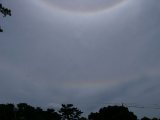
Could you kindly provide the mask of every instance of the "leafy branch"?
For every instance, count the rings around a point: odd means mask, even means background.
[[[0,2],[0,12],[3,16],[4,17],[8,16],[6,15],[11,16],[11,10],[7,8],[5,8]],[[3,30],[0,25],[0,32],[3,32]]]

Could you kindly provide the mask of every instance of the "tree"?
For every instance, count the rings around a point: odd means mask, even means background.
[[[92,113],[88,116],[89,120],[137,120],[136,114],[135,116],[132,111],[131,113],[128,109],[129,108],[127,108],[123,106],[110,106],[102,108],[98,111],[100,112]]]
[[[7,8],[5,8],[0,2],[0,12],[3,16],[4,17],[8,16],[7,15],[11,16],[11,10]],[[0,32],[3,32],[3,30],[0,25]]]
[[[158,118],[154,118],[156,117],[152,118],[152,120],[158,120]]]
[[[82,117],[78,120],[87,120],[87,118],[83,117]]]
[[[140,120],[151,120],[151,119],[147,117],[144,117]]]
[[[144,117],[140,119],[143,120],[159,120],[159,119],[155,117],[151,119],[147,117]]]
[[[16,111],[14,111],[15,109],[15,108],[13,104],[0,104],[0,120],[14,120],[15,116],[14,112]]]
[[[63,104],[62,105],[62,106],[60,110],[59,109],[60,116],[61,114],[61,119],[64,120],[80,120],[81,118],[81,116],[82,112],[77,108],[72,105],[74,104],[65,104],[67,105]]]
[[[60,120],[61,119],[60,115],[56,112],[55,111],[54,109],[47,109],[46,113],[45,111],[46,115],[45,113],[45,119],[48,120]]]
[[[34,119],[35,113],[35,108],[25,103],[20,103],[16,106],[18,107],[17,116],[19,120],[29,120]]]

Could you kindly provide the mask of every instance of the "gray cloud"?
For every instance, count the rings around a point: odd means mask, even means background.
[[[128,103],[132,102],[142,104],[145,100],[145,104],[159,104],[159,95],[158,85],[160,84],[159,79],[160,64],[159,43],[160,20],[159,13],[159,1],[155,0],[149,1],[151,0],[128,0],[125,4],[118,8],[93,14],[65,13],[61,11],[54,11],[42,5],[38,1],[32,2],[31,0],[25,1],[16,0],[9,2],[4,2],[7,6],[11,8],[13,12],[13,17],[7,18],[3,25],[5,27],[5,32],[1,34],[0,43],[0,93],[1,97],[0,102],[27,102],[31,104],[44,106],[51,105],[58,105],[62,103],[72,103],[76,104],[85,111],[93,111],[107,103],[114,102],[119,103],[124,102]],[[159,111],[155,111],[151,114],[145,111],[141,113],[137,110],[134,111],[140,114],[147,113],[147,115],[154,116]]]

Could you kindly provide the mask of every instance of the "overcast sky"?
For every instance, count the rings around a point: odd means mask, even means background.
[[[153,106],[156,104],[160,106],[160,46],[160,0],[88,0],[88,3],[83,0],[67,0],[0,0],[4,5],[12,10],[12,17],[0,18],[0,23],[5,32],[0,33],[0,103],[4,103],[9,102],[13,103],[26,102],[32,105],[37,105],[42,107],[53,106],[58,106],[63,103],[73,103],[85,112],[97,111],[100,107],[104,106],[108,103],[120,103],[135,104],[145,106]],[[156,109],[130,109],[140,116],[155,116],[159,117],[160,110]]]

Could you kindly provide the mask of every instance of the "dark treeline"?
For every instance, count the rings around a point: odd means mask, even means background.
[[[132,112],[129,111],[128,108],[122,105],[123,106],[110,106],[101,108],[98,112],[88,114],[88,118],[82,117],[82,113],[84,113],[76,107],[75,107],[71,104],[62,104],[61,108],[58,109],[60,110],[57,110],[49,108],[46,110],[41,109],[43,108],[38,107],[34,107],[25,103],[20,103],[16,105],[12,104],[0,104],[0,120],[138,120],[136,115]],[[145,117],[144,117],[140,119],[143,120],[160,120],[160,119],[156,118],[152,118],[152,119]]]

